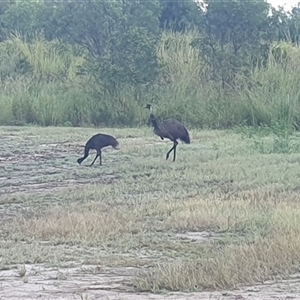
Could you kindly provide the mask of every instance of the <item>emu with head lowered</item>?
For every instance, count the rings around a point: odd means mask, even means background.
[[[100,134],[100,133],[91,137],[87,142],[85,146],[84,154],[85,155],[77,160],[78,164],[80,164],[88,157],[90,148],[91,149],[95,149],[97,152],[97,154],[94,160],[90,165],[91,167],[99,156],[100,161],[100,165],[102,165],[102,154],[101,149],[108,146],[112,146],[114,149],[118,149],[117,147],[119,144],[117,140],[113,137],[110,135],[104,134]]]

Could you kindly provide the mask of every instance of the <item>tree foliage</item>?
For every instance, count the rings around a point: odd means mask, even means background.
[[[108,87],[112,90],[121,83],[140,84],[150,83],[156,78],[158,64],[155,52],[160,35],[158,16],[160,10],[159,3],[155,1],[124,0],[106,1],[87,0],[89,1],[72,2],[66,1],[57,3],[56,21],[61,35],[65,41],[78,44],[87,51],[90,63],[88,69]]]
[[[162,10],[159,20],[160,20],[160,27],[164,29],[171,30],[178,32],[185,32],[188,30],[192,29],[200,23],[203,13],[202,6],[198,5],[196,1],[190,0],[160,0],[161,4]]]
[[[14,4],[16,2],[13,0],[8,0],[6,1],[1,1],[0,4],[0,42],[3,42],[5,40],[7,33],[7,29],[5,27],[5,22],[4,24],[3,19],[4,15],[6,12],[10,7],[10,6]]]
[[[201,24],[203,36],[195,40],[194,44],[200,48],[202,57],[212,69],[212,79],[222,82],[223,87],[232,83],[234,78],[237,73],[247,74],[251,69],[252,65],[260,59],[266,59],[270,44],[275,39],[275,32],[271,26],[271,21],[268,16],[269,6],[266,2],[262,0],[253,2],[242,0],[231,1],[223,0],[217,2],[212,0],[205,0],[207,10]]]
[[[287,29],[286,27],[286,34],[284,38],[286,41],[290,41],[295,44],[299,45],[300,41],[300,8],[296,7],[294,7],[291,12],[286,15],[283,15]]]

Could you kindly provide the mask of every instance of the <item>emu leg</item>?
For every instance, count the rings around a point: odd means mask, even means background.
[[[91,167],[93,165],[97,158],[98,158],[99,155],[98,152],[94,160],[93,161],[90,165]]]
[[[170,154],[174,149],[176,146],[176,141],[175,141],[172,148],[167,152],[166,156],[166,160],[168,160]]]
[[[102,164],[102,152],[100,149],[98,153],[100,161],[100,167]]]
[[[173,163],[175,161],[176,157],[176,150],[178,143],[176,140],[174,143],[173,157]]]

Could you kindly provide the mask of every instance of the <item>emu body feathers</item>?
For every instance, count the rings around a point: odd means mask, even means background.
[[[176,150],[178,143],[178,139],[187,144],[190,144],[190,138],[189,133],[185,126],[177,120],[172,118],[166,120],[162,122],[159,122],[156,118],[152,112],[152,106],[148,103],[145,108],[149,109],[150,111],[150,118],[152,125],[154,129],[154,133],[159,136],[162,140],[166,138],[170,139],[173,143],[173,147],[167,152],[166,156],[166,160],[168,159],[171,152],[173,151],[173,161],[175,161],[176,157]]]
[[[91,167],[99,156],[100,161],[100,165],[102,165],[102,153],[101,149],[107,146],[111,146],[115,149],[119,149],[117,147],[119,144],[117,140],[113,137],[110,135],[104,134],[100,134],[100,133],[91,137],[87,142],[85,146],[84,154],[85,155],[77,160],[78,164],[80,164],[88,157],[90,149],[94,149],[98,152],[94,160],[90,165]]]

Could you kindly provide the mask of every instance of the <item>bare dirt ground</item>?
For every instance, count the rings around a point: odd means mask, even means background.
[[[25,265],[26,270],[26,275],[21,278],[16,270],[5,270],[0,272],[0,299],[87,299],[158,299],[181,300],[185,299],[194,300],[198,299],[239,300],[245,299],[249,300],[294,299],[300,299],[300,274],[295,274],[293,279],[280,281],[276,283],[272,282],[266,282],[262,285],[251,286],[236,290],[216,292],[186,293],[151,294],[147,293],[137,293],[130,290],[126,284],[134,273],[135,268],[118,268],[98,270],[98,266],[83,265],[79,268],[47,268],[37,265]]]
[[[123,266],[105,267],[99,263],[94,265],[81,263],[77,260],[65,267],[61,266],[51,266],[51,263],[28,263],[26,258],[21,262],[7,259],[11,264],[5,262],[0,273],[0,299],[133,299],[224,299],[228,300],[281,299],[300,299],[300,274],[295,274],[287,280],[267,281],[262,284],[232,290],[207,291],[190,293],[176,292],[168,292],[157,294],[136,292],[131,280],[138,270],[142,268],[146,269],[152,264],[146,254],[139,266]],[[83,152],[83,142],[86,138],[71,139],[56,132],[52,135],[60,140],[47,143],[44,137],[37,140],[38,133],[18,129],[16,132],[3,130],[1,133],[0,160],[0,225],[3,226],[20,215],[30,218],[32,206],[40,207],[54,204],[56,200],[48,195],[59,195],[92,184],[102,189],[107,185],[117,185],[120,180],[125,180],[129,175],[124,174],[108,169],[104,172],[97,166],[93,172],[83,166],[79,170],[76,160]],[[173,238],[195,243],[202,243],[219,235],[203,231],[187,231],[176,234]],[[103,150],[104,164],[108,165],[118,156],[110,149]],[[150,177],[151,169],[139,173],[132,171],[132,179],[135,183],[139,178]],[[220,180],[214,178],[205,180],[201,183],[209,188],[213,185],[220,187]],[[124,139],[120,138],[125,148],[136,143],[136,138],[132,137]],[[41,203],[26,200],[39,196],[43,199]],[[3,246],[6,242],[10,243],[14,240],[10,236],[2,239]],[[224,179],[222,184],[226,186],[232,184],[233,179]],[[29,239],[22,241],[18,240],[18,247],[22,247],[22,243],[27,244]],[[8,246],[7,252],[13,254],[16,248]],[[126,151],[121,161],[129,161]],[[38,245],[43,245],[49,243],[40,239]],[[95,255],[99,251],[95,248],[90,254]],[[82,251],[79,245],[76,256]],[[130,161],[125,168],[130,168]],[[53,243],[51,247],[58,248]],[[159,261],[160,257],[155,257]]]

